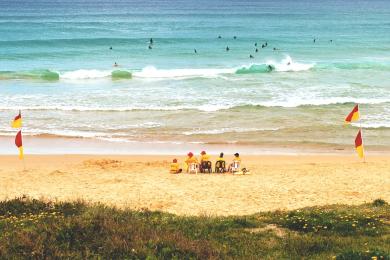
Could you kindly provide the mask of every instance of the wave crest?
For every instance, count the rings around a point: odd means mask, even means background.
[[[190,68],[168,69],[159,69],[153,66],[147,66],[140,70],[136,71],[132,71],[128,69],[109,70],[87,69],[82,69],[71,71],[58,71],[46,69],[44,70],[20,71],[0,71],[0,79],[29,79],[53,81],[62,79],[67,80],[83,80],[108,78],[117,79],[130,79],[133,77],[143,79],[177,79],[200,78],[211,78],[222,77],[226,75],[255,74],[274,72],[298,72],[314,70],[331,70],[338,69],[342,70],[371,69],[382,70],[386,71],[390,70],[390,64],[386,63],[381,63],[371,62],[367,63],[341,62],[322,64],[296,62],[288,55],[280,61],[269,60],[263,63],[246,65],[228,68]]]
[[[159,78],[163,79],[170,78],[182,78],[203,77],[215,77],[219,75],[226,74],[232,74],[237,70],[233,69],[195,69],[158,69],[152,66],[148,66],[144,68],[139,72],[135,72],[134,75],[135,77],[144,78]]]
[[[277,63],[276,63],[272,61],[268,61],[267,64],[268,64],[275,67],[275,71],[282,72],[292,72],[307,71],[311,69],[316,65],[314,64],[308,64],[300,63],[293,61],[291,57],[290,56],[286,56],[281,62]]]

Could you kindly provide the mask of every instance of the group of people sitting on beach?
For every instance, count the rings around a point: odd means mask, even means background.
[[[192,152],[188,153],[185,161],[184,162],[185,169],[187,173],[199,173],[197,172],[206,173],[213,173],[212,163],[210,159],[210,155],[208,155],[205,151],[201,151],[199,160]],[[228,172],[231,173],[235,173],[240,172],[244,174],[248,172],[245,168],[241,168],[241,161],[239,153],[235,153],[233,160],[226,168],[226,162],[224,158],[224,153],[221,153],[215,163],[214,173],[224,173]],[[170,173],[174,174],[178,174],[183,172],[183,170],[180,166],[177,159],[173,159],[170,168]]]

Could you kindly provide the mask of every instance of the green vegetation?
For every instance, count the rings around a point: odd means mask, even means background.
[[[120,210],[102,205],[91,205],[81,202],[66,203],[62,202],[54,203],[22,198],[0,202],[0,259],[40,258],[63,258],[138,259],[316,259],[390,259],[390,207],[386,202],[366,204],[359,206],[332,206],[308,208],[288,212],[284,211],[271,212],[239,217],[184,217],[160,212]]]

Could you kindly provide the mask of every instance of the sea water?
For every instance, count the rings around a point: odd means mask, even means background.
[[[21,108],[24,121],[24,135],[76,137],[122,142],[196,143],[270,145],[352,145],[359,126],[363,128],[366,145],[386,147],[390,145],[390,3],[386,0],[355,0],[293,1],[283,0],[247,1],[217,0],[183,1],[123,1],[93,0],[81,1],[69,0],[55,1],[37,0],[8,1],[0,0],[0,136],[11,136],[15,134],[9,123]],[[344,119],[356,103],[360,104],[361,122],[343,128]]]

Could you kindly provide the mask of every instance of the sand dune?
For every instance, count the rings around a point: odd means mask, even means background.
[[[390,201],[390,156],[381,156],[369,157],[367,163],[361,163],[355,156],[333,155],[298,156],[243,156],[245,166],[251,169],[251,175],[241,176],[206,174],[190,175],[186,174],[174,175],[168,173],[169,162],[173,156],[110,156],[84,155],[60,156],[26,156],[26,170],[23,170],[23,164],[14,156],[0,156],[0,200],[17,196],[27,195],[36,198],[63,200],[73,200],[82,199],[92,202],[100,202],[120,207],[141,208],[160,210],[183,215],[240,215],[279,209],[293,209],[308,206],[342,203],[349,204],[358,204],[378,198]]]

